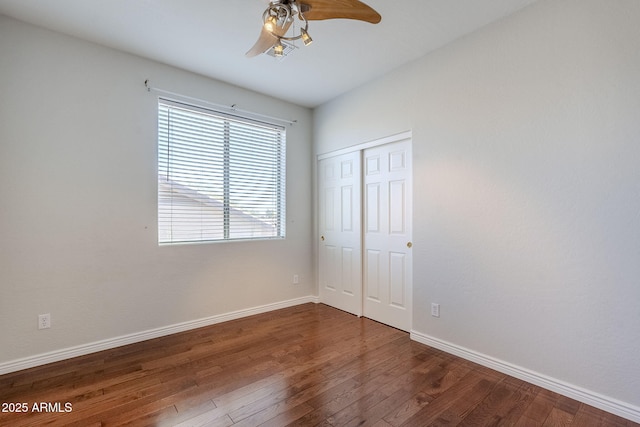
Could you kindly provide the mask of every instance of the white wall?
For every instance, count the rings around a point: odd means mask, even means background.
[[[249,308],[307,297],[314,291],[311,243],[311,111],[173,68],[51,32],[0,16],[0,364],[64,349]],[[244,109],[299,121],[287,129],[287,239],[279,241],[245,242],[158,247],[157,241],[156,115],[157,95],[143,87],[147,77],[158,87],[225,105],[235,104]],[[37,314],[51,313],[53,328],[37,331]],[[300,285],[292,285],[292,274],[300,275]]]
[[[636,0],[541,0],[523,11],[479,31],[317,109],[314,114],[314,153],[320,154],[412,129],[414,135],[414,306],[413,329],[416,334],[520,368],[607,400],[611,405],[620,402],[640,416],[640,96],[640,3]],[[430,302],[441,303],[441,318],[430,317]]]

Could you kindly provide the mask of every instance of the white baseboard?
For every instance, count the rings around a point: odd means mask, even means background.
[[[143,341],[228,321],[280,309],[307,303],[319,303],[318,297],[313,296],[299,298],[265,305],[218,315],[131,334],[54,351],[7,362],[0,363],[0,375],[68,359]]]
[[[573,399],[635,422],[640,423],[640,407],[611,398],[521,367],[468,349],[412,330],[409,337],[415,341],[460,357],[522,380]]]

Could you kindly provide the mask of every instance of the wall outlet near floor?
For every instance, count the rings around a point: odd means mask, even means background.
[[[298,274],[294,274],[293,277],[293,284],[299,284],[299,276]]]
[[[51,327],[51,319],[50,314],[46,313],[48,314],[42,314],[38,316],[38,329],[46,329]]]
[[[434,317],[440,317],[440,304],[436,303],[432,303],[431,306],[431,315]]]

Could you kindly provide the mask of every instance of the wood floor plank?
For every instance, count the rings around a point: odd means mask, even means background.
[[[0,413],[0,426],[152,426],[156,427],[183,426],[272,426],[381,427],[445,425],[578,426],[640,426],[629,421],[427,346],[411,341],[407,333],[364,318],[359,318],[323,305],[305,304],[198,329],[0,376],[0,402],[25,402],[30,409],[25,413]],[[45,404],[71,405],[71,412],[33,410],[41,401]]]
[[[411,426],[421,426],[434,424],[447,425],[455,425],[459,424],[469,411],[473,410],[494,388],[496,384],[474,370],[472,371],[459,382],[422,409],[402,425]]]
[[[385,398],[374,406],[375,407],[360,411],[345,425],[371,425],[376,424],[378,420],[385,419],[385,423],[390,423],[394,417],[396,422],[399,422],[397,409],[402,408],[406,417],[408,408],[403,405],[406,402],[416,402],[413,398],[419,390],[423,390],[425,385],[432,384],[431,379],[428,375],[434,367],[439,366],[440,359],[434,357],[430,360],[422,361],[416,358],[412,358],[411,363],[407,363],[401,364],[396,368],[387,372],[390,376],[395,377],[384,389]],[[424,405],[420,405],[413,413],[404,419],[408,418],[420,409]],[[432,399],[423,399],[421,403],[426,403]]]
[[[304,403],[299,405],[282,412],[278,415],[260,424],[261,427],[279,427],[287,425],[294,421],[299,419],[313,410],[314,408]]]
[[[494,424],[497,422],[497,414],[501,411],[502,407],[508,404],[513,395],[514,391],[504,384],[498,384],[475,408],[467,415],[462,417],[462,421],[458,424],[461,426],[484,426]]]
[[[547,390],[541,389],[538,392],[531,403],[525,411],[521,418],[522,422],[531,422],[539,426],[543,424],[551,412],[555,404],[555,401],[559,396]]]
[[[556,407],[554,407],[551,411],[549,415],[543,424],[543,427],[557,427],[568,426],[572,424],[574,416],[567,412]]]
[[[412,417],[433,400],[433,397],[422,391],[421,391],[411,396],[408,400],[407,400],[390,411],[381,419],[387,424],[395,427],[403,424]]]
[[[503,382],[504,386],[513,391],[503,405],[496,410],[491,422],[487,425],[515,426],[522,416],[524,412],[534,399],[535,395],[539,392],[539,388],[533,385],[521,381],[514,378],[506,378]]]

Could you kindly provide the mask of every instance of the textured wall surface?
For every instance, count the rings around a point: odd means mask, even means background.
[[[543,0],[512,16],[483,29],[317,109],[314,115],[314,150],[317,155],[408,130],[413,132],[414,174],[414,284],[413,331],[632,405],[640,406],[640,340],[640,119],[640,3],[632,0]],[[430,303],[441,304],[441,318],[430,317]]]
[[[37,28],[0,16],[0,289],[0,363],[221,314],[308,296],[314,291],[311,239],[311,111],[303,108],[116,51]],[[299,121],[288,129],[287,174],[287,236],[286,240],[169,246],[157,246],[157,93],[146,91],[144,81],[148,78],[159,88],[225,105],[237,104],[239,108]],[[37,331],[37,315],[51,312],[52,329]],[[293,274],[299,274],[300,284],[292,285]]]

